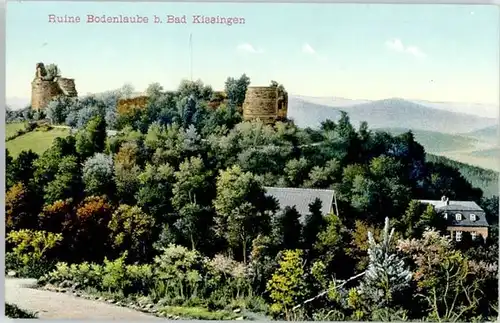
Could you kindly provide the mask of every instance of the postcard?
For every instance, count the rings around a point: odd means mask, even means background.
[[[5,216],[5,315],[12,318],[93,319],[344,321],[493,321],[498,315],[499,76],[498,13],[494,6],[277,3],[83,2],[8,2],[6,33]]]

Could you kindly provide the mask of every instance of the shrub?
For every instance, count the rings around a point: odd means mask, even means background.
[[[37,318],[36,314],[23,310],[19,308],[15,305],[5,303],[5,316],[9,318],[16,319],[32,319]]]
[[[29,276],[37,278],[46,273],[51,267],[52,260],[47,255],[47,253],[53,250],[62,240],[62,235],[43,231],[36,231],[23,229],[23,230],[9,232],[6,239],[7,242],[15,245],[8,257],[11,262],[11,265],[20,266],[17,268],[11,268],[15,270],[19,270],[21,275]]]

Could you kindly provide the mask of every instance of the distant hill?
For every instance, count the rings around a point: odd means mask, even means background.
[[[494,143],[498,143],[500,138],[499,137],[499,127],[498,125],[495,125],[477,130],[470,132],[463,133],[464,136],[466,136]]]
[[[472,103],[450,102],[434,102],[422,100],[409,100],[411,101],[431,108],[444,110],[454,112],[460,113],[469,114],[491,118],[498,118],[498,105],[478,103]]]
[[[472,138],[460,135],[449,134],[431,131],[419,130],[412,130],[416,141],[425,147],[426,151],[430,153],[441,153],[450,151],[465,150],[474,150],[479,143],[477,139]],[[410,129],[400,128],[385,128],[383,129],[374,129],[379,130],[386,131],[394,135],[398,135],[406,132]]]
[[[463,163],[452,160],[445,157],[433,155],[434,154],[427,154],[425,159],[429,162],[436,162],[444,164],[455,168],[459,170],[462,175],[474,186],[482,189],[485,196],[499,195],[499,173],[495,171],[473,166]]]
[[[486,149],[482,150],[478,150],[473,152],[471,152],[471,155],[479,157],[493,158],[497,158],[500,157],[500,148],[496,147],[494,148]]]
[[[433,108],[413,102],[397,98],[359,103],[355,100],[353,105],[348,105],[346,100],[342,100],[343,106],[334,107],[332,103],[327,106],[307,101],[302,97],[289,96],[288,115],[297,124],[302,127],[318,127],[322,121],[328,119],[337,120],[342,110],[347,112],[353,124],[357,126],[361,121],[367,121],[371,128],[404,128],[445,133],[461,133],[479,130],[483,128],[492,126],[498,123],[497,119],[447,111]]]

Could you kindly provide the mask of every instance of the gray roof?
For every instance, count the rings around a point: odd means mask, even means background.
[[[284,209],[286,207],[295,207],[299,214],[301,214],[301,221],[309,212],[309,204],[313,203],[317,197],[322,203],[322,214],[326,215],[331,212],[334,199],[334,190],[318,189],[292,188],[268,187],[265,188],[269,196],[273,196],[279,203],[280,209]]]
[[[422,203],[429,204],[433,205],[438,212],[442,213],[449,212],[448,217],[448,226],[460,226],[483,227],[488,227],[489,225],[486,219],[485,213],[483,209],[473,201],[450,201],[446,203],[440,200],[418,200]],[[462,220],[456,220],[455,213],[467,212],[462,216]],[[476,221],[470,221],[470,214],[476,214]]]
[[[440,200],[420,200],[421,203],[429,204],[433,205],[436,209],[442,210],[465,211],[465,210],[470,211],[478,211],[483,212],[483,209],[473,201],[455,201],[451,200],[447,204]]]

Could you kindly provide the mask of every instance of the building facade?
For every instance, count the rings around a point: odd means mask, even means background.
[[[447,223],[447,230],[450,234],[451,238],[457,241],[461,241],[464,233],[470,234],[473,240],[480,238],[486,239],[488,236],[489,225],[487,221],[485,211],[473,201],[451,201],[446,197],[442,197],[442,200],[420,200],[421,203],[432,205],[436,211],[446,219]]]

